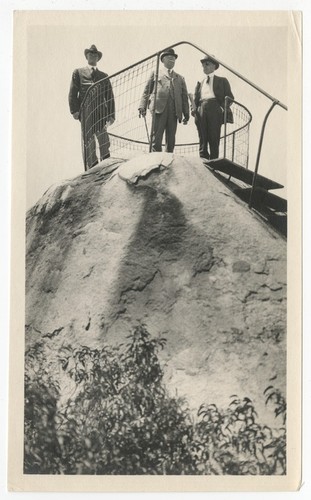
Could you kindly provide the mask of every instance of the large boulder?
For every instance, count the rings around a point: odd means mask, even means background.
[[[232,394],[251,397],[259,413],[266,420],[270,418],[265,408],[263,392],[268,385],[274,385],[285,394],[286,364],[286,242],[267,226],[202,164],[200,159],[187,159],[167,153],[151,153],[129,161],[106,160],[96,167],[76,178],[51,187],[27,215],[26,347],[39,340],[48,342],[54,353],[64,344],[98,346],[123,342],[137,324],[144,324],[152,336],[167,338],[167,344],[161,355],[167,385],[172,392],[187,397],[190,407],[194,409],[204,402],[227,405]]]

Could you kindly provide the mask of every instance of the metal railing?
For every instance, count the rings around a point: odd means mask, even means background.
[[[191,42],[182,41],[163,49],[108,77],[113,88],[116,110],[116,119],[114,123],[108,130],[110,151],[112,155],[126,158],[137,151],[146,152],[151,151],[151,143],[154,125],[154,116],[147,115],[145,119],[139,118],[138,113],[139,104],[149,75],[153,71],[157,74],[159,66],[160,54],[166,50],[181,45],[189,45],[205,55],[210,56],[217,60],[219,64],[267,98],[272,101],[272,105],[265,116],[261,132],[249,204],[251,207],[253,192],[256,186],[256,179],[258,172],[265,128],[269,115],[273,108],[277,105],[287,110],[285,105],[239,73],[215,57]],[[252,116],[249,110],[244,105],[232,100],[231,105],[234,118],[234,124],[227,123],[225,114],[224,132],[221,138],[219,154],[248,169],[249,155],[249,129]],[[96,103],[101,101],[100,91],[102,80],[89,87],[81,106],[80,118],[82,125],[82,144],[85,169],[90,168],[88,161],[88,149],[94,127],[96,128]],[[198,153],[198,143],[190,143],[176,144],[175,149],[176,154],[191,155]],[[157,86],[157,77],[155,81]]]
[[[233,162],[238,164],[248,169],[249,159],[249,138],[250,124],[252,120],[252,116],[249,110],[243,105],[235,100],[228,97],[225,98],[224,123],[224,133],[221,139],[220,150],[223,158],[227,158]],[[227,122],[227,111],[229,105],[233,116],[233,124]]]
[[[226,122],[226,116],[223,128],[223,134],[220,139],[219,153],[221,157],[227,158],[236,163],[247,168],[249,160],[249,133],[252,116],[246,107],[236,101],[232,100],[231,107],[235,124],[230,124]],[[111,146],[114,153],[122,157],[128,157],[129,150],[145,152],[151,151],[151,140],[138,140],[124,137],[113,133],[109,133]],[[198,155],[199,146],[198,142],[190,142],[188,143],[176,143],[174,150],[175,153],[183,156],[191,156]],[[150,137],[149,128],[147,124],[147,130],[146,135]]]

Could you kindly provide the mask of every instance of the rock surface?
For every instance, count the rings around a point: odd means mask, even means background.
[[[187,159],[169,154],[153,153],[127,162],[108,159],[79,177],[52,187],[27,214],[26,346],[45,338],[55,353],[62,344],[97,346],[122,342],[138,323],[144,323],[151,335],[167,338],[167,345],[161,355],[167,385],[172,392],[186,397],[191,408],[196,409],[204,402],[227,406],[232,394],[251,397],[261,418],[270,425],[274,415],[265,407],[263,392],[268,385],[273,385],[286,393],[286,242],[262,222],[204,167],[200,159]]]

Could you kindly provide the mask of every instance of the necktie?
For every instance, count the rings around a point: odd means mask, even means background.
[[[207,83],[208,85],[210,81],[210,76],[208,76],[206,81]]]
[[[91,70],[91,77],[94,82],[95,80],[96,68],[94,67],[92,67]]]

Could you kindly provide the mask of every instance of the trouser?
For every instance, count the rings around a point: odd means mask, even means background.
[[[175,145],[175,139],[177,127],[177,119],[174,100],[169,96],[165,109],[162,113],[155,113],[154,122],[154,128],[152,142],[152,151],[162,151],[162,141],[164,132],[165,130],[165,152],[173,152]]]
[[[96,153],[96,145],[95,136],[98,141],[100,157],[100,161],[110,156],[109,150],[110,146],[109,136],[107,132],[106,126],[101,129],[101,130],[94,133],[89,140],[86,145],[86,159],[87,167],[90,168],[98,163],[98,159]]]
[[[221,128],[223,117],[222,109],[216,99],[211,99],[206,101],[202,101],[199,107],[198,107],[195,119],[195,123],[197,127],[199,138],[199,152],[200,156],[209,159],[216,159],[219,155],[219,147],[221,131]]]

